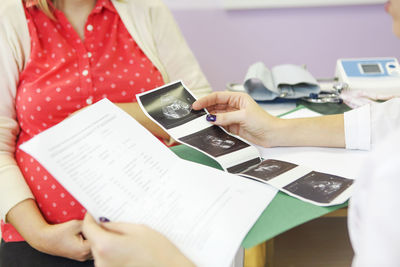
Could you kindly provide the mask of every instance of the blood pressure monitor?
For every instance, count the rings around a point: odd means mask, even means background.
[[[337,61],[336,72],[336,76],[339,81],[347,83],[350,90],[361,90],[384,95],[400,95],[400,67],[396,58],[366,58],[364,59],[340,59]]]

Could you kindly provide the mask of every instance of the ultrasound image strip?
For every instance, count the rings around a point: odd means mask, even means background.
[[[185,86],[179,81],[155,89],[149,92],[137,95],[138,100],[147,115],[157,122],[164,129],[171,132],[174,130],[181,131],[180,127],[185,127],[184,125],[206,115],[206,110],[202,110],[196,111],[191,108],[196,99]],[[329,203],[337,198],[341,201],[344,196],[348,198],[350,191],[342,195],[352,184],[353,180],[348,179],[337,176],[315,172],[311,172],[297,179],[291,179],[291,183],[283,187],[277,187],[283,191],[298,198],[316,203]],[[175,137],[176,139],[205,153],[215,158],[221,157],[221,159],[233,153],[252,146],[251,145],[229,134],[219,127],[214,125],[209,127],[205,125],[195,130],[189,128],[185,137]],[[282,175],[298,166],[291,163],[275,160],[266,160],[262,162],[257,152],[256,155],[248,156],[249,160],[230,167],[226,171],[264,182],[270,183],[269,181],[273,179],[279,180]]]
[[[331,202],[353,184],[353,180],[333,175],[313,171],[282,188],[289,192],[299,196],[316,202],[329,204]]]
[[[269,159],[263,161],[255,166],[241,173],[244,174],[244,175],[260,179],[264,181],[268,181],[294,168],[298,166],[298,165],[287,162],[277,160]]]

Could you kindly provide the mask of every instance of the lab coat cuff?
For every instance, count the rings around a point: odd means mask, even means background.
[[[346,149],[352,149],[369,150],[371,147],[371,110],[370,105],[365,105],[361,107],[348,112],[344,113],[344,121],[345,137]]]

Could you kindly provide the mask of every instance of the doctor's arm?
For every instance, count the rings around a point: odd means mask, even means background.
[[[192,105],[195,110],[206,108],[212,115],[207,119],[214,124],[222,126],[232,133],[240,136],[255,144],[266,147],[289,146],[308,146],[331,147],[345,147],[345,139],[344,116],[343,114],[325,116],[311,118],[289,119],[282,119],[271,115],[265,111],[247,94],[243,93],[221,92],[216,92],[198,100]]]

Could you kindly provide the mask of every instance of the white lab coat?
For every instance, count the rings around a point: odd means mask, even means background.
[[[367,106],[345,113],[346,148],[367,149],[372,145],[373,152],[371,157],[367,160],[356,181],[353,196],[350,200],[348,222],[350,237],[355,254],[352,267],[365,267],[380,266],[385,267],[400,266],[400,147],[400,99],[394,99],[382,104]]]

